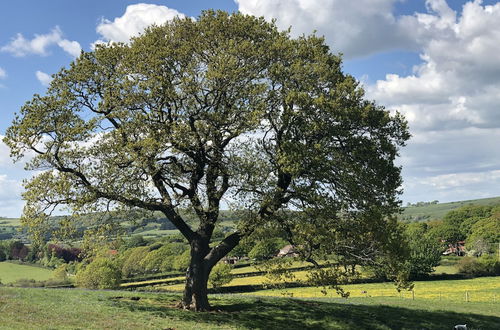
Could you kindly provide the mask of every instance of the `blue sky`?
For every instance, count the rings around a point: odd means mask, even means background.
[[[500,7],[499,1],[435,0],[286,0],[147,1],[143,2],[119,0],[107,1],[20,0],[0,2],[0,139],[21,106],[36,93],[43,94],[51,75],[72,61],[80,49],[90,52],[93,42],[126,39],[148,24],[161,23],[176,13],[196,17],[202,9],[212,8],[242,12],[276,20],[278,27],[285,29],[292,25],[292,35],[310,34],[314,30],[325,37],[333,52],[344,53],[344,70],[363,82],[368,96],[392,111],[399,110],[407,117],[413,137],[397,162],[403,166],[404,189],[403,202],[411,202],[433,200],[448,201],[497,196],[500,182],[500,152],[496,142],[500,137]],[[22,169],[22,164],[11,164],[6,146],[0,143],[0,216],[19,216],[22,210],[21,181],[31,175]]]

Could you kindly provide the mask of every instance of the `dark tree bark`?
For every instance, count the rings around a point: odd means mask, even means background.
[[[210,249],[208,238],[198,237],[191,241],[191,260],[186,275],[186,280],[182,303],[182,308],[198,311],[207,311],[211,309],[208,299],[208,292],[207,288],[209,275],[212,269],[218,261],[228,254],[239,242],[241,238],[241,233],[233,233],[225,238],[222,242],[215,247]]]
[[[205,260],[205,256],[209,253],[209,249],[208,240],[198,238],[191,241],[191,259],[190,264],[187,270],[185,288],[182,303],[182,307],[186,309],[191,309],[197,311],[207,311],[211,309],[208,301],[207,290],[208,279],[211,268]]]

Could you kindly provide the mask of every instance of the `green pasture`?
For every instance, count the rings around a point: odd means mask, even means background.
[[[175,308],[181,295],[130,292],[124,291],[97,291],[73,289],[29,289],[0,287],[0,329],[196,329],[358,329],[450,329],[456,324],[466,324],[473,329],[496,329],[500,321],[500,304],[488,303],[462,303],[430,304],[426,301],[393,298],[313,299],[299,299],[264,297],[247,297],[239,295],[210,295],[210,301],[215,311],[200,313],[191,312]]]
[[[441,259],[439,266],[435,267],[434,274],[457,274],[458,270],[457,265],[461,258],[462,257],[454,256],[443,256]]]
[[[0,262],[0,283],[6,284],[14,282],[20,279],[31,279],[41,281],[51,278],[52,274],[52,270],[35,266],[19,264],[8,262]]]
[[[481,278],[461,280],[423,281],[415,281],[413,291],[404,291],[398,292],[393,283],[377,283],[355,284],[341,286],[350,293],[350,297],[355,298],[363,298],[367,299],[376,298],[394,298],[416,300],[451,301],[459,303],[462,302],[485,302],[498,303],[498,309],[500,313],[500,277],[485,277]],[[335,290],[326,290],[326,294],[322,293],[323,288],[319,287],[299,287],[295,288],[260,290],[255,292],[245,293],[250,295],[269,296],[289,296],[303,298],[316,298],[327,297],[334,298],[339,297]]]
[[[0,217],[0,227],[3,226],[20,226],[20,219],[18,218],[4,218]]]

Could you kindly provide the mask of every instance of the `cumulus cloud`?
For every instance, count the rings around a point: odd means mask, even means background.
[[[22,209],[23,202],[21,198],[22,186],[21,182],[16,180],[10,179],[6,174],[0,174],[0,216],[15,217],[19,217]]]
[[[131,37],[139,35],[145,28],[153,24],[160,25],[176,17],[182,18],[186,16],[174,9],[159,5],[140,3],[127,6],[126,10],[123,16],[116,18],[112,21],[105,19],[98,25],[96,31],[101,35],[101,39],[95,43],[110,42],[127,42]]]
[[[267,19],[275,18],[279,28],[284,29],[292,27],[291,31],[293,35],[311,34],[315,29],[318,35],[324,35],[327,41],[334,51],[341,52],[348,58],[370,55],[377,52],[394,49],[417,49],[418,41],[410,27],[413,22],[411,17],[403,16],[398,17],[393,14],[395,4],[399,0],[326,0],[322,1],[308,0],[236,0],[241,12],[258,16],[263,16]]]
[[[35,75],[36,75],[37,78],[43,86],[49,86],[53,78],[48,74],[41,71],[36,71]]]
[[[10,161],[9,154],[10,156],[10,151],[6,144],[2,141],[4,137],[5,136],[0,135],[0,167],[4,166],[11,163]]]
[[[32,54],[44,56],[49,55],[48,48],[54,45],[58,46],[73,57],[77,57],[81,53],[81,48],[79,43],[75,41],[71,41],[63,38],[63,34],[60,28],[57,26],[49,33],[40,35],[36,34],[33,39],[29,40],[24,37],[20,32],[6,45],[0,48],[1,51],[10,53],[14,56],[21,57]]]
[[[460,16],[449,8],[445,1],[432,0],[426,2],[435,9],[436,14],[415,15],[415,19],[419,24],[417,29],[441,31],[435,33],[423,44],[421,56],[423,63],[415,68],[413,75],[401,76],[394,74],[387,75],[386,79],[377,81],[373,86],[368,86],[368,95],[391,108],[397,108],[406,115],[412,128],[418,130],[441,130],[471,127],[491,128],[500,126],[500,57],[496,56],[500,51],[500,3],[490,6],[483,6],[480,1],[466,3]]]

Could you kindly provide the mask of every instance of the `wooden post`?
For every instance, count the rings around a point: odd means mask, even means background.
[[[466,291],[465,296],[466,303],[467,302],[469,302],[469,295],[468,291]]]
[[[415,293],[413,289],[412,292],[412,300],[415,300]]]

